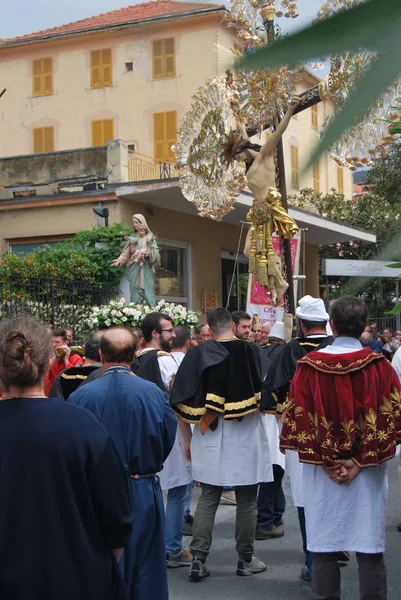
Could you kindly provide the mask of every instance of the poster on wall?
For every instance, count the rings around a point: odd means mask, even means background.
[[[247,313],[252,317],[257,316],[262,326],[266,325],[270,326],[276,321],[281,321],[284,310],[284,303],[283,299],[276,307],[272,305],[270,292],[267,292],[264,287],[257,282],[254,275],[250,274],[248,283],[247,302]],[[293,276],[299,276],[300,251],[301,243],[299,232],[295,237],[291,239],[291,252]],[[281,256],[281,248],[279,236],[273,234],[273,247],[278,260]],[[294,280],[294,299],[296,304],[298,289],[298,281]],[[280,265],[279,259],[276,264]]]

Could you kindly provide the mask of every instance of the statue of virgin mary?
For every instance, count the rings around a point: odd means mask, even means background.
[[[152,307],[156,305],[154,289],[155,287],[155,269],[160,265],[160,254],[158,246],[154,236],[149,227],[144,216],[140,214],[136,214],[132,216],[133,234],[125,238],[127,243],[119,257],[110,264],[117,267],[125,266],[126,270],[125,274],[128,280],[130,289],[130,302],[139,303],[143,302]]]

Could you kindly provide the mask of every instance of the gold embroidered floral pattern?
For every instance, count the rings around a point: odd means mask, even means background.
[[[280,446],[283,450],[293,449],[298,451],[301,462],[331,466],[337,458],[352,457],[360,467],[375,466],[393,457],[395,452],[396,443],[401,441],[401,393],[399,381],[390,364],[367,350],[363,350],[351,355],[335,355],[313,352],[299,361],[297,370],[292,383],[284,419]],[[368,377],[371,370],[373,377]]]

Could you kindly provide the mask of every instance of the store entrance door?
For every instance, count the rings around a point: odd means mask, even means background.
[[[235,261],[235,253],[231,253],[226,251],[222,251],[221,256],[222,280],[222,295],[223,307],[227,307],[230,312],[237,310],[246,310],[248,279],[248,259],[243,255],[239,256],[237,263]]]

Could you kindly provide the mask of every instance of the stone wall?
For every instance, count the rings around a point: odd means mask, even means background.
[[[3,158],[0,159],[0,199],[6,199],[14,197],[57,194],[66,191],[81,191],[83,185],[107,182],[107,147],[95,147],[41,154],[36,154]]]

